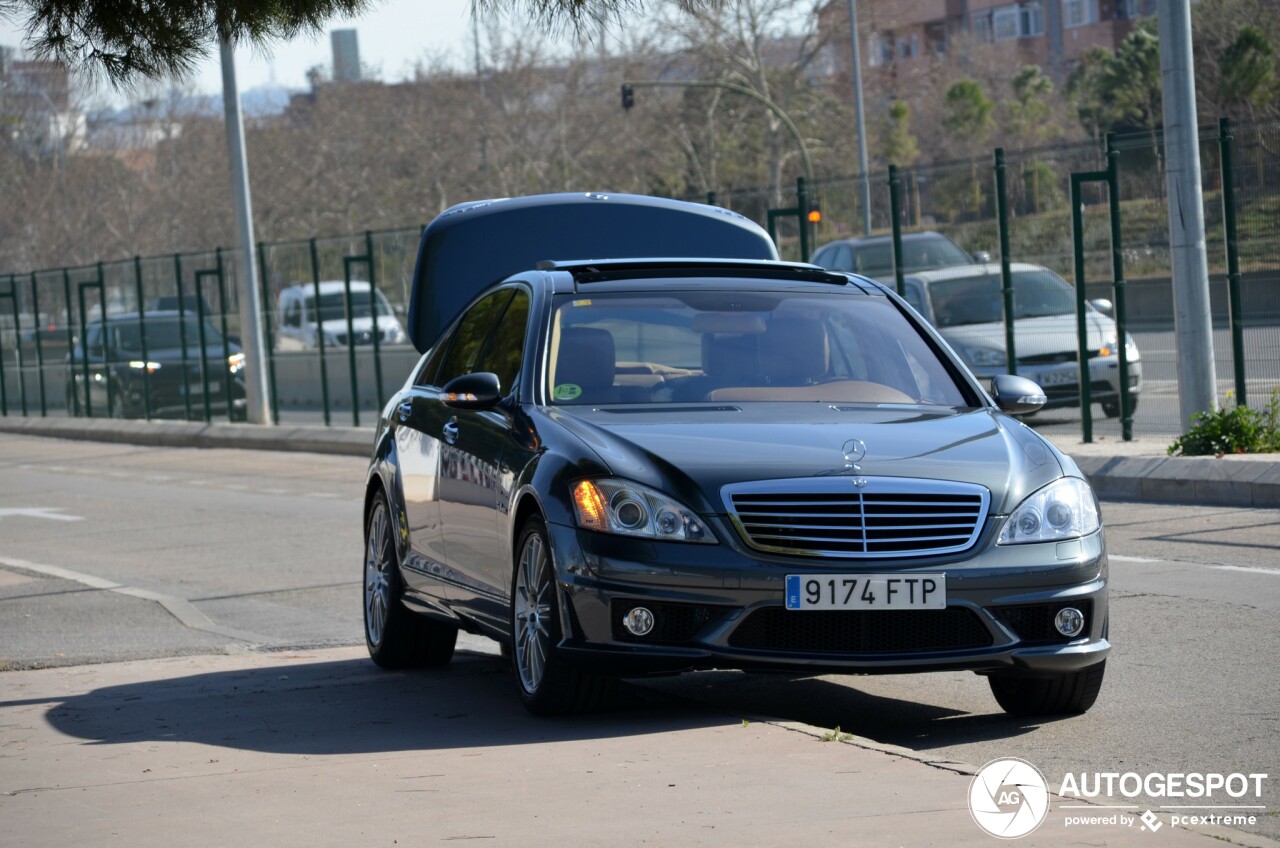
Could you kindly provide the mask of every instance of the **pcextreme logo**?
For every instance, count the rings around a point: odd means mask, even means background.
[[[1013,758],[1003,758],[989,762],[978,771],[970,785],[968,806],[977,825],[990,835],[1005,839],[1014,839],[1031,833],[1043,823],[1049,810],[1049,793],[1045,778],[1037,768],[1024,760]]]

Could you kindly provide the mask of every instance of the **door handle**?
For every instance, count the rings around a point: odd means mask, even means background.
[[[443,435],[446,442],[451,445],[455,443],[459,435],[459,429],[456,417],[451,419],[443,426]]]
[[[406,421],[411,417],[412,411],[412,401],[405,401],[399,405],[398,410],[399,419],[402,423]]]

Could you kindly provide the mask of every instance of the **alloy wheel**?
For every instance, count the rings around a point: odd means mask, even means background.
[[[548,562],[545,544],[540,534],[534,533],[527,537],[521,553],[515,588],[515,662],[523,688],[530,693],[536,692],[541,684],[545,670],[550,643],[552,583],[548,578]]]
[[[374,646],[381,644],[385,630],[390,599],[390,585],[389,570],[393,564],[390,548],[389,522],[385,505],[380,502],[375,505],[370,518],[367,538],[364,589],[365,619],[369,643]]]

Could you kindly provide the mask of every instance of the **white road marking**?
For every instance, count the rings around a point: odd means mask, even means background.
[[[0,509],[0,520],[9,517],[22,517],[61,521],[76,521],[85,520],[81,516],[61,514],[62,508],[37,508],[6,508]]]
[[[1274,576],[1280,576],[1280,569],[1275,569],[1226,565],[1211,566],[1218,570],[1238,571],[1252,573],[1268,574]]]
[[[1110,554],[1108,558],[1113,561],[1128,562],[1147,563],[1160,562],[1164,560],[1138,557]]]
[[[185,599],[148,590],[128,586],[106,579],[57,566],[0,556],[0,565],[79,583],[89,587],[156,602],[186,627],[257,645],[269,644],[278,641],[269,637],[218,625],[197,609]]]
[[[1213,564],[1172,559],[1158,559],[1118,555],[1109,555],[1110,560],[1116,562],[1147,563],[1164,563],[1220,570],[1265,574],[1273,576],[1280,576],[1280,568],[1251,567],[1243,566]]]

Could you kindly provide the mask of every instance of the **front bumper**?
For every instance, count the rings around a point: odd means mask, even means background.
[[[1107,560],[1101,532],[1070,542],[995,547],[993,521],[966,558],[940,557],[891,562],[762,556],[725,543],[713,546],[624,539],[561,525],[549,525],[560,581],[565,639],[557,650],[564,659],[594,672],[617,676],[635,676],[703,669],[733,669],[811,673],[893,673],[952,670],[1054,674],[1079,670],[1104,660],[1111,649],[1107,638]],[[796,612],[783,608],[785,575],[829,571],[835,574],[887,571],[946,573],[948,606],[945,611]],[[1086,612],[1085,630],[1074,640],[1060,636],[1047,625],[1056,609],[1070,604]],[[621,626],[621,616],[634,605],[653,610],[657,625],[647,637],[630,636]],[[723,541],[726,527],[717,526]]]

